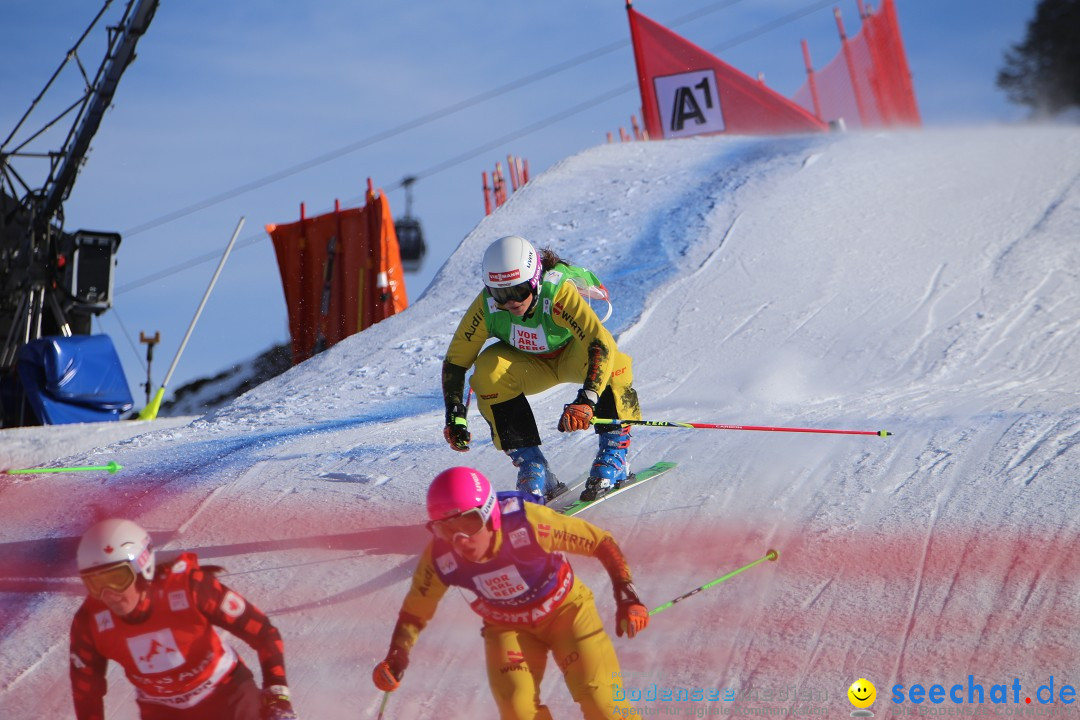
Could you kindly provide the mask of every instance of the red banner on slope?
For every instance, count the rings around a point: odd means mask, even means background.
[[[642,100],[642,110],[647,131],[652,139],[671,138],[716,133],[761,134],[816,131],[827,131],[828,127],[803,108],[720,60],[713,55],[663,26],[637,12],[628,3],[627,8]]]

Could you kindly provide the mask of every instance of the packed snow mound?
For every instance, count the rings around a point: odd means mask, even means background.
[[[1080,301],[1080,127],[983,128],[782,137],[732,137],[607,145],[575,155],[529,183],[464,239],[428,289],[411,307],[267,382],[205,417],[74,454],[65,449],[65,427],[39,429],[41,462],[85,465],[116,459],[126,470],[114,476],[80,475],[0,480],[0,718],[68,717],[67,628],[82,593],[72,558],[77,537],[96,517],[129,516],[151,529],[165,552],[188,548],[229,570],[223,580],[269,612],[284,635],[290,683],[300,717],[373,717],[382,698],[366,678],[383,654],[417,555],[425,542],[423,496],[428,481],[448,465],[471,463],[507,490],[515,475],[474,412],[472,452],[455,454],[442,441],[441,359],[457,322],[479,288],[479,261],[489,241],[517,233],[597,272],[612,292],[616,311],[607,323],[634,361],[635,384],[647,419],[827,429],[890,430],[893,436],[637,428],[630,463],[675,460],[676,471],[600,506],[584,517],[612,531],[627,553],[644,600],[652,607],[777,549],[781,556],[659,614],[639,638],[616,640],[626,691],[647,698],[650,686],[716,692],[719,701],[634,701],[645,712],[850,715],[847,687],[861,677],[877,685],[875,712],[889,714],[911,686],[976,682],[987,688],[1017,680],[1028,698],[1049,681],[1076,686],[1080,635],[1078,472],[1080,468]],[[478,620],[452,592],[416,647],[403,685],[390,702],[394,717],[490,717]],[[597,445],[591,433],[556,433],[557,415],[576,390],[565,386],[531,399],[548,455],[559,475],[572,480],[587,468]],[[615,617],[609,584],[597,561],[574,557],[575,570],[594,590],[605,621]],[[131,686],[112,667],[107,704],[110,718],[136,718]],[[552,665],[542,693],[555,717],[576,717],[577,711]]]

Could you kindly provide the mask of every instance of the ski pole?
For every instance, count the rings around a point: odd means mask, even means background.
[[[470,375],[465,384],[467,388],[467,390],[464,404],[466,416],[470,407],[471,401],[473,394],[473,389],[471,385],[471,379],[472,375]]]
[[[245,222],[245,218],[242,215],[214,273],[183,339],[162,384],[157,391],[153,399],[137,416],[139,420],[152,420],[156,418],[167,387],[197,322],[218,279],[241,230]]]
[[[5,470],[0,471],[7,474],[30,474],[61,473],[95,471],[106,471],[113,474],[124,467],[111,460],[107,465],[101,466],[78,466],[47,468],[29,468]]]
[[[377,720],[381,720],[383,719],[386,706],[390,697],[390,691],[386,691],[382,700],[377,717]]]
[[[884,437],[893,435],[890,431],[882,430],[874,431],[784,427],[718,424],[677,422],[669,421],[594,418],[591,423],[603,425],[611,424],[638,425],[660,427],[678,427],[700,429],[736,430],[778,432],[839,434],[860,435],[872,435]]]
[[[764,556],[740,568],[710,582],[700,586],[678,597],[651,610],[648,614],[651,616],[661,612],[671,607],[681,601],[721,583],[765,561],[776,561],[778,558],[778,552],[771,548]]]

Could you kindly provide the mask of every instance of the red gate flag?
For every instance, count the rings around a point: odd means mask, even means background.
[[[628,2],[627,8],[642,100],[642,109],[647,132],[652,139],[673,138],[712,133],[763,134],[828,130],[828,126],[798,105],[720,60],[672,31],[635,11]]]

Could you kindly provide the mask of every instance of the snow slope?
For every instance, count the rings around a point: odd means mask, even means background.
[[[509,489],[514,475],[474,414],[475,449],[462,457],[443,444],[439,364],[450,334],[478,288],[478,261],[491,239],[517,232],[597,271],[614,293],[616,309],[608,324],[635,361],[635,380],[647,419],[891,431],[893,437],[637,428],[631,461],[675,460],[677,472],[595,509],[587,518],[612,530],[629,555],[646,602],[657,605],[778,548],[781,556],[656,616],[645,635],[616,641],[628,690],[670,687],[735,692],[735,701],[635,703],[642,713],[781,712],[848,717],[847,686],[862,676],[878,686],[877,716],[896,716],[892,686],[965,684],[985,685],[987,716],[992,685],[1021,682],[1020,706],[1054,675],[1057,690],[1080,681],[1080,535],[1076,483],[1080,453],[1080,297],[1080,129],[1015,127],[779,138],[718,138],[602,146],[570,158],[528,184],[468,236],[414,306],[188,425],[157,427],[93,450],[70,445],[85,427],[0,432],[0,455],[67,464],[119,461],[126,469],[117,475],[72,475],[0,480],[0,718],[68,717],[67,628],[81,595],[72,557],[80,533],[99,516],[126,515],[149,527],[165,550],[190,549],[228,569],[225,580],[272,614],[285,636],[290,679],[301,718],[375,717],[381,696],[370,684],[425,537],[423,495],[430,478],[449,465],[469,462]],[[387,717],[493,717],[484,677],[479,624],[462,598],[449,595],[423,636]],[[585,471],[596,447],[592,435],[559,436],[553,425],[574,388],[565,387],[533,400],[549,458],[565,479]],[[599,563],[578,557],[574,568],[596,591],[602,615],[614,617],[609,586]],[[112,718],[136,718],[130,686],[113,667],[107,704]],[[579,716],[552,665],[543,692],[556,718]]]

